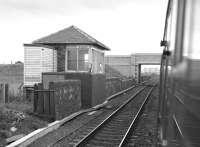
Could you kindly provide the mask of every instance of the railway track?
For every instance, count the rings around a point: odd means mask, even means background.
[[[140,117],[136,117],[136,119],[130,126],[128,131],[124,138],[124,139],[120,145],[120,146],[127,147],[149,147],[156,146],[155,142],[157,137],[156,131],[157,117],[157,99],[154,94],[156,93],[156,90],[154,90],[155,92],[153,95],[152,93],[147,102],[146,101],[141,108],[143,110],[139,111],[138,116]],[[139,114],[140,113],[142,114]]]
[[[128,136],[130,131],[137,119],[141,113],[141,111],[148,99],[153,89],[148,87],[143,89],[139,91],[130,99],[123,105],[112,114],[89,134],[84,138],[76,144],[72,144],[72,145],[77,147],[86,146],[123,146],[127,141]],[[145,99],[141,99],[145,96],[146,95]]]
[[[147,86],[141,89],[140,89],[129,99],[121,106],[116,110],[100,124],[95,126],[97,126],[98,127],[91,126],[90,129],[80,136],[78,140],[77,138],[67,145],[65,144],[64,146],[78,146],[76,147],[83,146],[121,146],[125,144],[130,133],[129,133],[140,115],[144,106],[148,100],[149,96],[150,96],[153,89],[153,87],[151,86]],[[56,146],[63,146],[62,141],[64,140],[64,138],[53,144]]]

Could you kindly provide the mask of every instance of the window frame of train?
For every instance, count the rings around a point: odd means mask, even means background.
[[[169,79],[168,78],[168,71],[169,61],[171,61],[171,64],[173,68],[182,61],[183,43],[185,19],[185,12],[186,0],[169,0],[168,5],[165,23],[165,28],[163,40],[167,42],[167,44],[164,48],[164,52],[169,51],[167,52],[172,52],[172,54],[169,58],[168,54],[167,57],[164,53],[162,59],[161,65],[162,63],[161,70],[161,80],[160,93],[160,98],[162,102],[160,102],[161,106],[160,110],[161,115],[161,123],[160,142],[162,146],[169,146],[171,140],[173,140],[174,135],[169,128],[169,124],[170,124],[172,119],[171,119],[174,113],[173,110],[173,99],[172,99],[174,92],[175,87],[176,87],[173,77]],[[168,90],[168,87],[172,87],[171,91]],[[172,104],[170,105],[166,105],[170,103]]]
[[[169,125],[167,130],[169,130],[167,133],[168,146],[170,146],[174,144],[172,142],[175,140],[179,142],[177,143],[183,145],[184,147],[187,143],[188,144],[186,140],[184,140],[182,132],[180,127],[177,123],[175,115],[176,110],[175,101],[175,96],[174,98],[175,92],[180,85],[178,81],[177,83],[176,76],[181,76],[175,72],[177,71],[179,65],[182,64],[183,60],[183,55],[182,57],[183,52],[185,28],[185,13],[187,0],[176,0],[176,3],[177,5],[175,9],[177,9],[176,22],[176,26],[175,31],[176,29],[175,36],[174,49],[174,53],[172,58],[173,62],[172,74],[170,74],[174,76],[170,77],[171,78],[173,82],[171,83],[170,87],[172,87],[172,91],[170,92],[169,90],[168,94],[170,106],[168,109],[170,111],[169,114],[170,119],[169,120],[168,125]]]
[[[194,14],[200,12],[200,10],[196,9],[200,4],[199,0],[197,6],[197,0],[169,0],[169,2],[177,4],[174,9],[176,11],[177,9],[177,15],[175,21],[177,21],[175,26],[176,26],[174,35],[169,33],[166,38],[168,42],[167,50],[172,51],[173,55],[169,58],[172,62],[173,70],[170,76],[172,83],[168,86],[172,87],[170,92],[168,92],[163,96],[168,98],[164,100],[165,104],[169,102],[170,104],[166,113],[161,115],[166,115],[170,119],[163,124],[165,129],[163,134],[162,146],[171,146],[170,142],[176,138],[178,142],[181,146],[185,146],[190,147],[191,143],[183,134],[181,129],[177,123],[175,115],[175,107],[174,102],[175,98],[174,97],[175,91],[180,86],[184,85],[180,83],[186,79],[186,78],[192,76],[189,74],[195,70],[191,63],[191,60],[200,59],[200,53],[197,47],[200,43],[194,37],[194,32],[196,33],[194,29],[198,30],[197,26],[200,21],[197,19],[198,15]],[[171,37],[175,37],[174,44],[170,41],[173,41]],[[163,85],[167,85],[169,81],[167,80]],[[196,36],[200,36],[200,32],[197,32]],[[198,42],[196,46],[194,45],[194,41]],[[162,91],[168,90],[168,87]],[[195,24],[195,20],[197,20],[197,24]],[[194,26],[191,25],[196,25],[196,29]],[[167,68],[166,64],[163,65]],[[170,14],[173,11],[172,8]],[[173,125],[170,128],[169,125]],[[192,52],[190,52],[191,50],[192,48]],[[166,129],[165,125],[167,126]],[[189,58],[189,63],[188,61]],[[163,75],[166,76],[168,75]]]
[[[200,59],[200,49],[197,47],[200,47],[200,39],[199,41],[200,35],[200,19],[198,19],[198,14],[200,14],[200,9],[197,8],[200,7],[200,3],[199,0],[188,0],[187,3],[186,9],[185,30],[184,38],[183,55],[182,53],[183,58],[198,59]]]
[[[165,47],[164,45],[164,49],[161,61],[161,65],[160,84],[160,103],[159,101],[160,109],[159,107],[160,118],[159,123],[160,121],[160,127],[159,132],[160,130],[160,135],[159,137],[160,141],[159,141],[162,146],[167,146],[168,144],[168,139],[169,141],[167,134],[168,133],[167,126],[169,118],[169,109],[167,105],[166,105],[168,100],[169,102],[167,90],[168,78],[168,68],[169,60],[173,62],[171,63],[174,64],[175,54],[174,49],[175,51],[176,35],[177,21],[178,9],[176,8],[178,4],[177,1],[171,0],[169,0],[168,3],[167,11],[166,16],[164,33],[163,40],[167,42],[166,45]],[[168,55],[170,54],[165,54],[168,52],[172,52],[174,54],[170,56]]]

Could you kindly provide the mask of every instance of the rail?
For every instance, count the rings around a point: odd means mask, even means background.
[[[92,138],[95,134],[97,132],[107,123],[109,123],[110,120],[117,114],[127,105],[143,91],[145,90],[147,86],[143,88],[138,90],[133,96],[129,99],[121,106],[110,115],[100,124],[87,135],[76,144],[73,146],[78,147],[84,146],[89,142],[90,138]],[[145,102],[144,101],[142,105],[144,106]],[[145,101],[147,100],[146,98]],[[151,89],[153,89],[152,87]],[[137,115],[139,115],[138,113]],[[140,109],[141,111],[141,108]]]
[[[137,120],[138,120],[141,115],[145,105],[147,103],[150,96],[154,88],[153,86],[147,95],[145,99],[139,109],[133,120],[126,133],[124,136],[124,137],[121,142],[119,146],[120,147],[125,146],[123,145],[127,144],[128,137],[130,136],[131,132],[134,128],[134,124],[135,125]]]

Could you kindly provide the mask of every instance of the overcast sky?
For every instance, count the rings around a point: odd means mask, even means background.
[[[127,55],[132,53],[157,52],[161,52],[161,48],[159,47],[159,43],[162,38],[164,25],[165,15],[167,4],[167,0],[0,0],[0,38],[1,42],[0,51],[1,49],[0,58],[0,63],[8,63],[18,61],[18,60],[23,61],[24,53],[23,43],[30,43],[35,40],[70,26],[74,25],[81,29],[112,49],[107,54]]]

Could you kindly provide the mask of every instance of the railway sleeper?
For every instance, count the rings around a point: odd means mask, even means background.
[[[120,144],[120,140],[115,141],[117,140],[108,140],[96,139],[92,139],[94,140],[90,140],[87,144],[93,145],[93,147],[96,146],[94,147],[99,146],[104,146],[104,147],[108,146],[113,147],[114,146],[118,146]]]
[[[111,138],[122,139],[124,135],[120,134],[121,135],[117,134],[105,134],[101,133],[100,135],[99,133],[97,137],[104,138]]]
[[[99,136],[94,136],[93,140],[102,141],[120,141],[123,137],[122,138],[112,137],[105,137],[101,136],[97,135]]]
[[[101,133],[109,135],[117,134],[120,135],[124,135],[125,133],[125,131],[121,131],[117,130],[115,131],[101,130]]]
[[[103,134],[99,134],[96,136],[94,136],[94,138],[101,139],[105,138],[106,139],[113,139],[111,138],[118,139],[123,138],[123,135],[119,134],[121,135],[115,134],[105,134],[101,133]]]
[[[111,130],[111,131],[114,130],[120,130],[118,129],[122,130],[126,129],[130,126],[126,125],[121,126],[123,125],[120,125],[116,126],[109,126],[104,129]]]
[[[101,130],[101,134],[103,132],[108,132],[109,134],[109,132],[113,134],[118,133],[122,134],[126,132],[126,130],[124,129],[111,129],[105,128]]]

